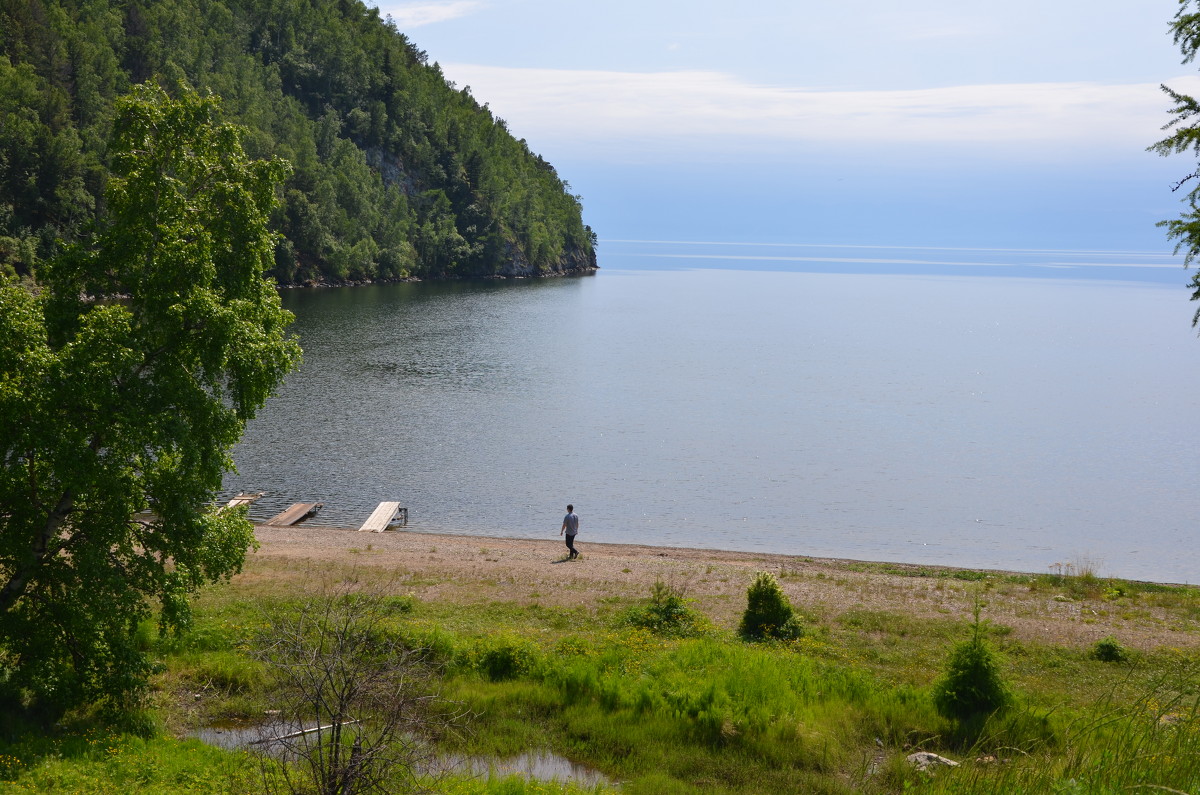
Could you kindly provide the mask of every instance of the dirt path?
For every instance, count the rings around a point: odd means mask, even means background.
[[[758,570],[773,572],[795,605],[827,622],[849,610],[886,611],[918,619],[969,618],[972,595],[981,584],[947,576],[912,576],[919,572],[929,573],[958,571],[926,566],[885,566],[852,561],[737,552],[592,543],[581,533],[578,545],[583,557],[576,561],[564,561],[566,548],[555,534],[539,540],[403,532],[369,533],[299,525],[287,528],[259,526],[256,533],[262,548],[252,554],[244,578],[279,577],[281,571],[291,572],[290,580],[300,583],[323,571],[342,566],[361,566],[390,571],[400,580],[398,587],[426,599],[443,599],[468,604],[493,601],[555,605],[597,604],[602,599],[644,599],[657,579],[681,587],[720,626],[734,627],[745,605],[746,588]],[[986,589],[987,617],[1023,640],[1085,647],[1110,634],[1127,646],[1144,649],[1200,646],[1200,621],[1166,597],[1068,599],[1063,590],[1004,572],[993,572]]]

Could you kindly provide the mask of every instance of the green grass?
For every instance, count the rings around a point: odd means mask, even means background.
[[[263,783],[258,762],[247,754],[222,751],[194,740],[180,741],[159,737],[146,738],[101,728],[43,732],[30,727],[0,747],[0,792],[91,793],[150,792],[172,795],[176,793],[257,793],[262,791]]]
[[[700,622],[700,632],[678,632],[674,621],[699,621],[694,604],[662,588],[648,600],[610,599],[568,608],[494,601],[470,606],[417,599],[406,592],[413,580],[380,574],[396,595],[383,603],[386,630],[425,650],[439,667],[441,693],[476,717],[439,740],[446,751],[501,757],[535,749],[550,750],[603,771],[627,793],[1034,793],[1061,792],[1200,791],[1200,657],[1193,651],[1141,649],[1117,660],[1096,659],[1093,649],[1019,640],[1005,627],[991,627],[988,635],[1018,702],[980,726],[971,742],[935,710],[929,688],[942,671],[951,647],[967,637],[968,623],[960,618],[917,620],[900,610],[853,608],[828,621],[798,605],[806,620],[804,637],[788,642],[744,643],[728,628]],[[197,605],[195,627],[184,636],[161,638],[147,630],[145,642],[166,665],[154,684],[156,730],[129,731],[77,717],[75,722],[46,729],[11,718],[0,722],[0,792],[261,792],[261,764],[249,755],[173,739],[170,735],[222,720],[259,720],[271,706],[272,675],[249,654],[266,609],[298,604],[298,590],[267,577],[257,582],[209,589]],[[969,587],[1028,588],[1040,598],[1075,597],[1169,609],[1172,621],[1187,622],[1200,602],[1196,589],[1046,575],[1011,581],[1000,578]],[[445,779],[436,789],[454,795],[477,795],[603,791],[509,777]],[[933,751],[964,762],[957,768],[920,774],[903,760],[915,749]],[[937,578],[970,581],[951,572]]]
[[[942,726],[926,698],[909,688],[880,689],[869,675],[804,656],[788,645],[769,647],[725,639],[666,640],[645,631],[612,632],[594,649],[574,656],[559,655],[537,658],[520,678],[500,682],[464,669],[451,679],[451,694],[481,713],[471,742],[506,753],[515,750],[489,738],[520,737],[519,743],[530,743],[531,735],[554,738],[555,750],[595,766],[626,782],[626,792],[651,792],[664,775],[673,778],[678,792],[850,791],[837,782],[837,772],[856,767],[855,757],[879,734],[897,743],[934,733],[925,726]]]

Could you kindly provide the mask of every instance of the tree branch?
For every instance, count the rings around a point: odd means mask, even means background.
[[[47,552],[51,539],[57,536],[74,506],[74,494],[68,489],[61,497],[53,510],[49,513],[45,524],[35,539],[30,553],[23,565],[18,565],[12,576],[0,591],[0,614],[9,611],[24,592],[31,578],[47,557]]]
[[[1196,171],[1186,176],[1180,180],[1171,187],[1171,191],[1175,192],[1192,179],[1200,177],[1200,171]]]

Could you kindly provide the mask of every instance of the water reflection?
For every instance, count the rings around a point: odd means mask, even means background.
[[[615,782],[599,771],[548,751],[536,751],[503,758],[476,756],[452,756],[443,758],[444,770],[455,772],[468,772],[477,776],[498,777],[520,776],[527,779],[550,782],[573,783],[586,787],[614,786]]]
[[[1101,562],[1099,574],[1182,582],[1200,578],[1200,549],[1190,542],[1200,494],[1189,485],[1195,450],[1178,423],[1200,410],[1200,347],[1189,332],[1190,309],[1184,291],[1115,283],[990,278],[746,272],[606,270],[596,277],[498,284],[402,285],[287,292],[284,301],[295,313],[306,362],[248,428],[226,488],[269,492],[251,511],[262,520],[296,502],[326,503],[313,525],[358,527],[380,501],[397,500],[410,509],[409,530],[555,539],[564,505],[575,503],[591,540],[756,551],[1032,571],[1083,556]]]
[[[226,750],[246,750],[256,745],[264,744],[271,738],[285,732],[289,729],[278,724],[263,724],[248,726],[241,724],[230,724],[226,725],[217,725],[201,728],[193,735],[202,742]]]
[[[533,780],[577,784],[585,787],[614,786],[615,782],[599,771],[554,753],[545,750],[528,752],[509,757],[494,757],[457,754],[439,756],[429,773],[435,775],[449,773],[491,777],[519,776]],[[227,750],[249,750],[278,757],[285,756],[278,738],[300,731],[299,725],[272,722],[257,725],[231,724],[210,726],[198,730],[194,736],[202,742]],[[310,731],[316,727],[306,726]]]

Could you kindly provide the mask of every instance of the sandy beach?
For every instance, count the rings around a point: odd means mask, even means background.
[[[597,543],[581,533],[577,542],[582,558],[567,562],[565,545],[555,533],[541,541],[395,531],[371,533],[300,525],[292,527],[258,526],[259,550],[249,554],[244,578],[272,577],[304,583],[320,572],[355,566],[385,571],[395,578],[395,589],[425,599],[471,604],[495,601],[569,606],[645,598],[657,579],[682,589],[719,627],[734,628],[745,606],[745,590],[757,571],[773,572],[796,607],[819,622],[834,622],[847,610],[902,613],[915,619],[969,618],[973,595],[983,589],[986,617],[1022,641],[1084,647],[1111,634],[1131,649],[1200,646],[1200,622],[1147,600],[1100,593],[1094,598],[1072,598],[1028,575],[994,571],[982,582],[951,576],[956,569],[752,553]]]

